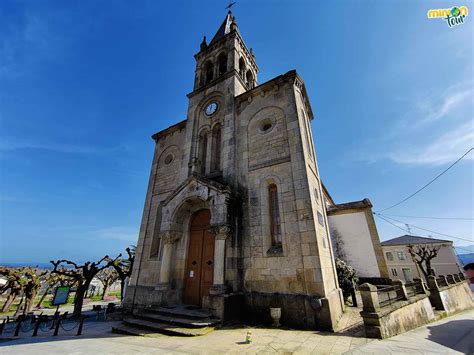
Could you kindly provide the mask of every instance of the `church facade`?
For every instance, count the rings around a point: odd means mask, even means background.
[[[262,84],[257,84],[258,68],[254,54],[244,43],[233,15],[230,11],[210,43],[204,39],[196,56],[196,67],[193,91],[188,94],[189,104],[186,119],[152,136],[156,144],[138,242],[134,268],[126,294],[125,306],[130,309],[176,304],[187,304],[208,309],[223,320],[238,316],[250,315],[264,319],[269,317],[269,307],[282,307],[282,322],[289,325],[335,330],[344,305],[336,274],[322,184],[320,178],[310,124],[313,114],[303,81],[296,71],[290,71]]]

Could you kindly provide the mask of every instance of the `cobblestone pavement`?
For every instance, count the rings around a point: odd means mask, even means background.
[[[201,337],[173,337],[161,335],[150,337],[135,337],[112,334],[110,328],[120,322],[91,322],[85,325],[83,336],[77,337],[71,334],[57,337],[47,336],[34,338],[30,336],[14,340],[0,341],[0,354],[83,354],[98,353],[102,354],[155,353],[169,353],[173,354],[188,353],[211,354],[223,353],[238,354],[244,353],[253,354],[279,353],[284,354],[330,354],[351,353],[355,354],[420,353],[455,353],[471,351],[474,337],[474,310],[472,310],[428,325],[408,333],[382,341],[367,339],[360,336],[360,331],[354,331],[354,326],[340,334],[310,331],[256,328],[230,328],[220,329]],[[245,340],[248,329],[252,331],[252,344],[246,344]],[[356,324],[355,328],[361,328]]]

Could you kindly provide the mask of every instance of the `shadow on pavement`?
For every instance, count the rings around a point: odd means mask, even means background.
[[[452,349],[458,351],[468,354],[474,354],[474,320],[465,319],[463,320],[452,320],[439,325],[431,326],[427,327],[430,332],[427,339]]]

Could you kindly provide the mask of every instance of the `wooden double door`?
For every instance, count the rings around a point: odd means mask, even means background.
[[[214,259],[214,236],[209,232],[210,222],[210,210],[200,210],[193,215],[190,222],[190,238],[189,242],[186,267],[185,282],[183,297],[183,303],[201,306],[202,301],[202,297],[209,294],[209,290],[213,283]]]

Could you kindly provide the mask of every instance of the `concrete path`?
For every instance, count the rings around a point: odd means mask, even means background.
[[[268,354],[272,353],[291,354],[339,354],[343,353],[356,354],[384,354],[463,353],[474,354],[474,309],[455,316],[436,322],[399,336],[382,341],[363,338],[358,332],[339,334],[309,331],[257,328],[229,328],[217,330],[205,336],[185,338],[159,335],[152,337],[143,337],[123,336],[111,333],[111,327],[120,322],[90,322],[85,325],[83,335],[77,338],[73,333],[55,337],[44,335],[34,338],[27,336],[14,340],[0,340],[0,354],[110,354],[147,353],[188,354],[243,354]],[[249,344],[244,343],[248,329],[252,331],[253,342]]]
[[[474,310],[470,310],[429,324],[406,333],[381,341],[379,340],[371,342],[347,353],[348,354],[474,354]]]

